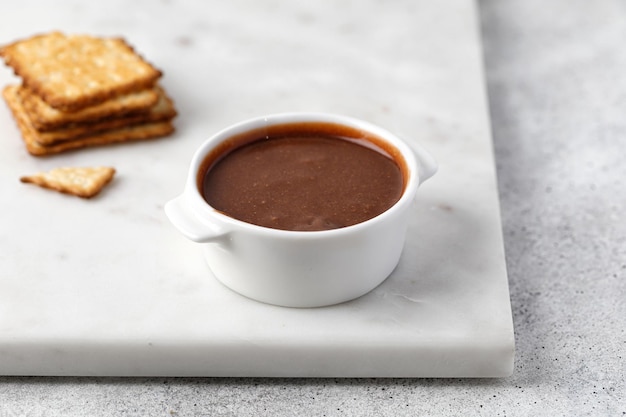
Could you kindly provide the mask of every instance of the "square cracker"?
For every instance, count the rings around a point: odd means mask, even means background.
[[[89,123],[84,123],[80,124],[76,123],[53,131],[48,131],[44,132],[38,131],[35,140],[40,144],[46,146],[80,138],[86,136],[92,136],[98,133],[109,130],[152,122],[167,121],[173,119],[177,113],[170,98],[165,93],[163,89],[157,88],[158,102],[150,108],[148,112],[119,117],[113,117]],[[23,101],[22,102],[26,111],[26,108]],[[32,119],[29,118],[32,125]]]
[[[34,127],[40,131],[48,131],[58,129],[69,124],[92,122],[101,119],[146,113],[159,101],[159,93],[157,89],[153,88],[130,93],[115,97],[102,103],[73,112],[64,112],[50,106],[28,88],[22,86],[18,92],[26,112]]]
[[[44,188],[50,189],[84,198],[90,198],[96,195],[112,180],[115,173],[115,169],[111,167],[64,167],[54,169],[48,172],[40,172],[32,175],[20,177],[20,181],[24,183],[30,183],[38,185]]]
[[[132,141],[145,140],[168,135],[174,131],[174,127],[171,121],[147,123],[134,126],[106,131],[96,134],[48,146],[41,145],[37,140],[39,133],[32,126],[22,106],[17,93],[18,86],[7,86],[3,91],[3,95],[15,119],[22,134],[22,138],[29,153],[35,156],[46,156],[60,153],[65,151],[93,146],[105,145],[109,144]]]
[[[162,73],[141,57],[121,38],[103,38],[86,35],[66,35],[60,32],[51,32],[15,42],[0,48],[0,55],[16,74],[22,78],[25,85],[52,107],[66,111],[73,111],[105,101],[110,98],[121,94],[144,89],[153,85]]]

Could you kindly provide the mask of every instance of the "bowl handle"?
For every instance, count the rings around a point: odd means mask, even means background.
[[[186,237],[193,241],[203,243],[217,241],[225,237],[226,233],[217,226],[213,224],[209,224],[205,221],[200,220],[197,215],[190,210],[184,194],[182,194],[166,203],[164,209],[167,216],[173,225]]]
[[[436,161],[432,155],[423,148],[416,144],[412,144],[412,149],[415,156],[417,160],[418,170],[418,175],[419,185],[434,175],[438,170],[438,165]]]

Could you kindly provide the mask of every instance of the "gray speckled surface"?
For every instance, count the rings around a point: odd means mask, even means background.
[[[626,329],[626,164],[626,51],[622,45],[626,35],[626,3],[617,1],[581,2],[504,2],[481,2],[488,78],[512,302],[517,336],[517,356],[515,372],[504,395],[522,410],[554,415],[623,415],[626,411],[625,377]]]
[[[626,333],[626,181],[626,63],[626,3],[617,0],[581,1],[480,1],[488,82],[517,346],[515,374],[502,380],[362,379],[193,379],[0,378],[0,416],[109,415],[128,416],[151,415],[175,416],[196,415],[230,416],[287,415],[509,415],[626,415]]]
[[[626,164],[626,51],[622,45],[626,35],[626,3],[617,1],[583,2],[553,2],[548,6],[541,2],[489,2],[481,3],[491,108],[496,149],[510,286],[517,337],[517,358],[515,375],[508,381],[517,390],[506,394],[515,396],[520,405],[539,412],[567,415],[623,415],[626,411],[625,377],[626,329]]]

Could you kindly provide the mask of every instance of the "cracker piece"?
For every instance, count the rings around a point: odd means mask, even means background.
[[[64,167],[54,169],[48,172],[41,172],[20,178],[20,182],[36,184],[41,187],[84,198],[90,198],[96,195],[112,180],[115,173],[115,169],[111,167]]]
[[[104,119],[88,124],[73,124],[67,127],[53,131],[43,132],[37,132],[36,141],[40,144],[45,146],[76,139],[87,136],[91,136],[109,130],[115,129],[153,122],[166,121],[173,119],[176,115],[176,111],[170,98],[166,96],[163,90],[159,88],[159,101],[152,107],[148,113]]]
[[[48,156],[75,149],[132,141],[145,140],[169,135],[175,130],[171,121],[149,123],[102,132],[98,134],[56,144],[48,146],[41,145],[37,141],[38,133],[32,126],[22,106],[16,91],[18,86],[13,85],[6,87],[3,91],[3,95],[16,120],[28,152],[35,156]]]
[[[99,103],[121,94],[144,89],[153,86],[162,73],[137,54],[123,38],[102,38],[85,35],[66,35],[60,32],[51,32],[15,42],[0,48],[0,54],[17,75],[22,77],[24,84],[51,106],[64,111],[73,111]]]
[[[102,103],[74,112],[63,112],[50,106],[26,87],[19,88],[19,94],[25,109],[34,127],[40,131],[50,131],[75,123],[88,123],[102,119],[147,113],[159,101],[159,94],[156,88],[133,92],[113,98]]]
[[[112,130],[70,141],[62,142],[54,145],[46,146],[39,145],[33,137],[25,139],[28,152],[35,156],[49,156],[67,151],[80,149],[95,146],[99,146],[136,141],[152,139],[167,136],[175,130],[173,125],[170,121],[150,123]]]

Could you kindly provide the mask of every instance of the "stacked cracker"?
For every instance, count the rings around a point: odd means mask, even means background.
[[[17,122],[28,152],[37,156],[50,155],[73,149],[160,137],[170,134],[174,129],[172,121],[177,114],[172,101],[158,84],[161,72],[143,59],[121,38],[102,38],[83,35],[66,35],[58,32],[54,32],[18,41],[0,48],[0,55],[22,80],[22,85],[9,85],[3,91],[3,95]]]

